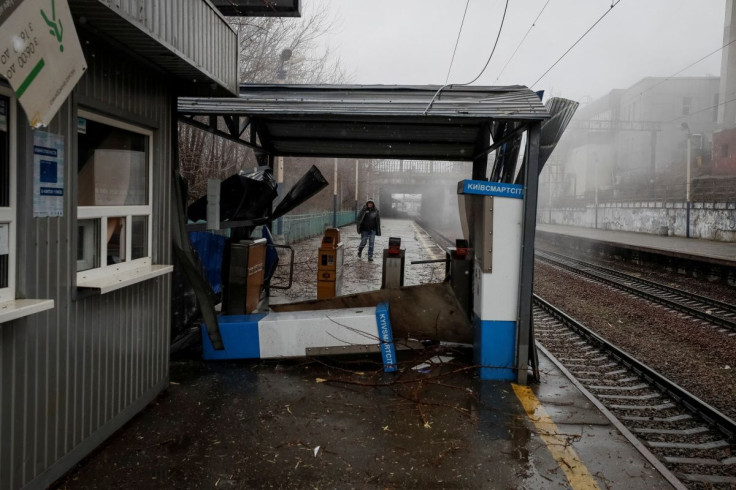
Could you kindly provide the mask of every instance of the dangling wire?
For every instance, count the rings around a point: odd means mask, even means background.
[[[550,1],[551,0],[547,0],[535,19],[518,45],[512,54],[509,58],[504,66],[495,80],[497,82],[522,45],[537,22],[546,8]]]
[[[490,62],[496,49],[504,24],[508,6],[510,0],[506,0],[505,6],[498,33],[491,52],[483,68],[475,78],[469,82],[460,84],[443,85],[435,94],[425,109],[422,115],[427,115],[427,113],[433,104],[440,92],[449,86],[466,86],[471,84],[478,80],[482,75],[484,73]]]
[[[612,3],[609,9],[586,31],[569,47],[565,53],[556,60],[534,83],[529,86],[532,88],[554,68],[575,46],[603,20],[613,9],[613,8],[619,4],[621,0],[612,0]]]
[[[470,0],[466,0],[466,4],[465,8],[458,33],[455,45],[452,56],[451,62],[449,66],[445,82],[447,84],[454,61],[456,53],[463,27],[466,15]]]

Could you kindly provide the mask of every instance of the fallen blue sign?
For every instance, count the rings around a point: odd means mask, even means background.
[[[392,332],[389,315],[388,303],[379,303],[376,307],[376,320],[380,344],[381,354],[384,366],[384,372],[394,372],[397,370],[396,363],[396,352],[393,340]]]
[[[465,194],[489,196],[504,197],[510,198],[523,199],[523,185],[503,183],[474,180],[463,180],[458,183],[458,194]]]

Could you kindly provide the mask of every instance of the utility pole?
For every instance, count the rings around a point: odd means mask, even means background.
[[[355,218],[357,219],[358,214],[359,184],[359,162],[357,158],[355,161],[355,198],[354,196],[355,204]]]
[[[690,220],[691,198],[691,134],[688,128],[687,140],[686,181],[686,237],[690,239]]]
[[[284,166],[283,157],[279,156],[276,160],[276,169],[277,191],[277,206],[283,198],[283,192]],[[276,231],[276,235],[283,235],[283,216],[278,218],[277,222]]]
[[[597,153],[594,153],[595,175],[595,229],[599,228],[598,227],[598,216],[599,198],[598,194],[599,190],[599,173],[598,158]]]
[[[333,228],[337,228],[337,181],[338,177],[337,166],[338,159],[336,157],[334,160],[334,177],[333,200]]]

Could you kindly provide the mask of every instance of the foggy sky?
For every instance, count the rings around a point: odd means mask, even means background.
[[[546,96],[561,96],[577,100],[600,97],[614,88],[625,88],[647,76],[669,76],[722,45],[725,9],[725,0],[622,0],[545,78],[530,88],[546,90]],[[465,0],[305,0],[303,10],[325,7],[335,21],[333,32],[318,41],[340,57],[352,84],[444,84],[465,5]],[[552,0],[501,77],[496,81],[502,68],[529,28],[546,0],[511,0],[498,47],[485,74],[473,85],[532,85],[611,5],[611,0]],[[449,82],[465,83],[475,78],[485,63],[497,34],[505,0],[471,0]],[[719,76],[721,57],[717,53],[678,76]]]

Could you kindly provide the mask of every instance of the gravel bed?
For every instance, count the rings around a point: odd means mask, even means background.
[[[677,313],[548,265],[537,262],[535,269],[535,293],[561,309],[605,338],[666,376],[732,418],[736,418],[736,336],[729,337],[715,329]]]
[[[668,270],[661,266],[656,268],[643,266],[616,258],[606,258],[599,255],[586,252],[573,251],[546,243],[538,250],[546,250],[607,267],[614,268],[619,271],[669,286],[678,288],[723,302],[732,303],[736,302],[736,288],[723,283],[702,278],[694,278]]]

